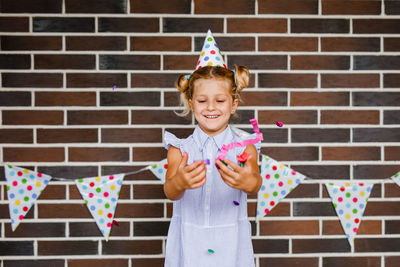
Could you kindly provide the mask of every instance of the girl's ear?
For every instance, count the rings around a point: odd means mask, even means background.
[[[239,103],[239,98],[238,100],[237,98],[233,100],[231,114],[234,114],[235,113]]]

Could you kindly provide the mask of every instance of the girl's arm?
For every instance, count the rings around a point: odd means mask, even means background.
[[[181,151],[178,148],[171,146],[168,151],[167,156],[168,163],[168,167],[166,175],[166,179],[164,185],[164,192],[167,198],[171,200],[178,200],[182,198],[186,189],[192,189],[197,188],[203,185],[206,180],[206,176],[205,163],[201,161],[197,161],[187,166],[188,155],[186,151],[182,157]]]
[[[254,145],[248,145],[244,151],[249,155],[247,160],[244,166],[242,167],[228,160],[224,160],[232,169],[229,168],[223,164],[220,160],[216,160],[221,176],[225,183],[234,188],[245,191],[247,193],[257,193],[262,185],[262,181],[257,161],[258,156],[257,151]]]

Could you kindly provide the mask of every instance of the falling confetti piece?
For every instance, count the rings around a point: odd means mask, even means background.
[[[214,253],[214,250],[210,249],[208,249],[208,252],[212,254]]]
[[[277,124],[276,125],[279,127],[283,127],[283,123],[279,121],[275,123]]]
[[[240,205],[239,202],[235,201],[233,201],[233,203],[235,206],[239,206]]]
[[[119,224],[116,220],[111,221],[113,222],[113,224],[117,226],[118,228]]]
[[[112,89],[114,89],[112,90],[116,89],[116,85],[114,85]]]

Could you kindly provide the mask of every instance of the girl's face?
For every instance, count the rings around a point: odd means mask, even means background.
[[[230,82],[222,79],[200,79],[195,82],[193,96],[192,94],[192,99],[189,100],[189,104],[200,128],[208,135],[212,137],[224,131],[226,128],[231,115],[234,114],[237,108],[239,100],[237,99],[233,100],[232,98]]]

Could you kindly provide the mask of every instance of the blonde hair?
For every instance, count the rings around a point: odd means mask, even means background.
[[[195,82],[200,79],[225,79],[229,81],[231,85],[231,92],[233,100],[238,99],[240,100],[240,93],[244,88],[248,87],[249,79],[249,70],[243,66],[239,66],[235,65],[235,71],[232,71],[226,68],[222,67],[212,66],[208,66],[200,68],[191,74],[189,80],[187,79],[187,75],[182,75],[178,78],[176,82],[176,86],[180,93],[180,101],[184,109],[181,113],[175,113],[178,115],[183,117],[188,115],[191,111],[189,104],[189,100],[192,99],[194,88],[195,90]]]

